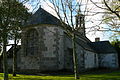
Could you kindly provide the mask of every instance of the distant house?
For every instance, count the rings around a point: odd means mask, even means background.
[[[43,9],[41,8],[39,8],[31,17],[25,24],[25,25],[22,30],[21,47],[17,54],[18,56],[18,70],[21,72],[33,72],[52,71],[56,71],[65,69],[71,71],[73,71],[73,65],[72,42],[71,38],[67,35],[65,30],[61,27],[61,23],[59,19],[55,17],[54,16]],[[79,71],[85,70],[88,69],[103,67],[108,68],[118,68],[118,56],[116,51],[111,45],[108,41],[99,41],[99,39],[97,39],[97,42],[91,42],[85,35],[85,28],[84,23],[79,22],[85,18],[80,15],[77,18],[78,23],[77,25],[81,26],[78,31],[74,33],[77,35],[75,40],[76,44],[76,49],[78,64],[77,62]],[[8,60],[9,65],[12,65],[12,60],[10,63],[10,57]]]

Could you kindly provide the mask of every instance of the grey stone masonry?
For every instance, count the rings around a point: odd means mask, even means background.
[[[63,52],[64,54],[63,45],[63,39],[62,34],[63,36],[63,30],[59,27],[57,27],[53,25],[40,25],[38,26],[37,26],[29,28],[25,28],[22,33],[22,52],[20,58],[21,56],[21,64],[22,64],[20,68],[25,71],[28,70],[41,72],[42,71],[47,71],[63,69],[64,63],[64,61],[63,56],[64,58]],[[35,30],[31,32],[33,32],[37,34],[39,34],[35,37],[35,35],[29,32],[30,31],[33,30]],[[32,36],[27,36],[29,35],[34,35]],[[34,40],[34,38],[37,38],[37,39]],[[33,40],[29,40],[29,39],[33,39]],[[37,41],[37,45],[36,43]],[[29,38],[30,37],[32,38]]]

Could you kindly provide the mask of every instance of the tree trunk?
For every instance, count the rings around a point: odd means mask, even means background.
[[[4,31],[3,36],[3,68],[4,76],[4,80],[8,80],[8,66],[7,59],[6,48],[7,40],[7,36],[6,31]]]
[[[17,58],[16,47],[17,46],[16,41],[16,34],[15,37],[14,44],[13,48],[14,46],[13,55],[13,76],[16,76],[17,62]]]
[[[79,79],[78,70],[77,55],[76,52],[76,48],[75,39],[75,35],[73,31],[72,41],[73,51],[73,56],[74,68],[75,79]]]

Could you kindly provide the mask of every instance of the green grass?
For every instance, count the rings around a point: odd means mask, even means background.
[[[80,74],[80,79],[78,80],[120,80],[120,71],[105,72],[105,74],[102,70],[101,72],[97,71],[96,72],[92,72]],[[10,73],[9,75],[9,80],[74,80],[74,75],[58,75],[44,76],[30,75],[19,75],[19,74],[15,77],[13,77]],[[3,80],[3,73],[0,73],[0,80]]]

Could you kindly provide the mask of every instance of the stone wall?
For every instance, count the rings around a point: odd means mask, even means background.
[[[73,61],[73,55],[72,42],[71,38],[69,37],[65,34],[64,41],[65,41],[64,45],[65,43],[65,49],[64,47],[65,52],[64,56],[65,54],[65,69],[72,71],[73,71],[73,64],[74,66]],[[76,50],[77,58],[78,70],[80,71],[84,70],[84,49],[78,44],[76,44]]]
[[[84,48],[85,46],[84,47],[79,44],[76,44],[76,48],[77,58],[78,62],[77,60],[78,64],[77,62],[78,65],[78,68],[79,72],[84,70],[87,69],[98,68],[98,57],[97,53],[93,52],[94,51],[87,50]],[[72,49],[72,42],[71,38],[69,38],[66,34],[64,40],[65,38],[64,42],[65,40],[65,69],[68,69],[73,71],[73,58],[72,54],[73,56]],[[82,40],[81,37],[80,40]]]
[[[37,72],[46,71],[51,71],[63,69],[64,65],[64,52],[63,47],[64,49],[63,42],[63,31],[59,26],[49,25],[41,25],[37,26],[28,28],[25,28],[22,33],[22,52],[20,58],[21,56],[21,64],[22,64],[20,68],[20,69],[26,71],[24,70],[39,71]],[[26,53],[27,47],[28,42],[26,42],[27,38],[27,32],[30,32],[28,31],[32,29],[35,29],[37,31],[38,35],[38,42],[36,43],[39,43],[34,46],[37,47],[38,47],[38,52],[33,55],[29,55],[29,53]],[[35,43],[34,41],[33,43]]]
[[[105,68],[118,68],[118,60],[117,53],[107,53],[105,54],[99,54],[99,66]]]
[[[98,55],[96,53],[88,51],[85,51],[85,69],[96,68],[98,68]]]
[[[71,71],[73,71],[73,57],[72,50],[73,52],[72,48],[72,44],[71,37],[70,39],[66,33],[64,33],[64,57],[65,55],[64,60],[64,69]]]
[[[81,45],[76,44],[76,50],[78,63],[78,69],[79,71],[83,71],[85,68],[85,58],[84,60],[85,56],[84,58],[85,50],[85,49],[80,46]]]

